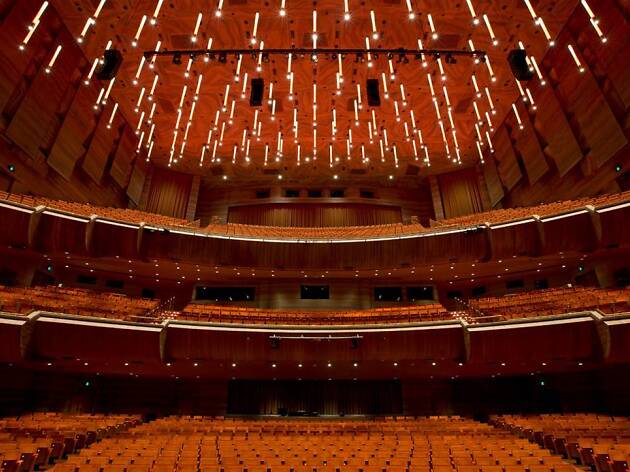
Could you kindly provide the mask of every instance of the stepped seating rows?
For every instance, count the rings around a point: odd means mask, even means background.
[[[229,223],[221,225],[212,224],[203,229],[205,233],[254,238],[281,239],[299,238],[304,239],[356,239],[401,236],[426,232],[426,228],[419,224],[407,224],[399,223],[368,226],[328,227],[289,227],[259,226],[240,224]]]
[[[418,223],[408,224],[401,223],[369,226],[349,227],[326,227],[320,228],[298,227],[279,227],[236,224],[211,224],[204,228],[198,229],[198,223],[136,210],[101,207],[83,203],[73,203],[38,197],[0,192],[0,199],[32,206],[42,205],[83,216],[90,216],[94,214],[107,218],[136,224],[141,222],[162,227],[190,227],[208,234],[214,234],[223,236],[275,239],[356,239],[405,236],[429,231]],[[622,202],[630,200],[630,191],[597,197],[543,204],[537,206],[495,210],[432,222],[432,230],[449,229],[457,227],[480,225],[486,223],[499,223],[529,217],[534,214],[544,217],[579,209],[587,205],[598,207]]]
[[[610,194],[597,197],[590,197],[574,200],[562,201],[537,205],[529,207],[520,207],[494,210],[456,217],[433,222],[433,226],[438,227],[449,226],[461,226],[478,225],[486,223],[498,223],[527,218],[533,215],[537,215],[541,217],[545,217],[581,209],[587,205],[591,205],[595,207],[605,206],[630,200],[630,191],[626,191],[618,194]]]
[[[394,472],[421,471],[448,472],[576,472],[575,467],[563,462],[560,457],[506,431],[459,417],[443,417],[364,420],[338,419],[274,420],[168,417],[138,427],[97,444],[53,468],[54,472],[100,471],[155,472],[189,471],[200,472],[246,472],[335,471]]]
[[[568,288],[555,288],[525,292],[498,297],[489,297],[469,300],[469,305],[475,313],[478,321],[492,321],[555,315],[579,311],[597,309],[607,314],[630,312],[630,288],[620,289],[604,289],[589,287],[570,287]]]
[[[26,205],[31,207],[44,206],[57,210],[63,211],[86,217],[97,214],[100,217],[125,222],[137,224],[143,222],[147,224],[159,226],[191,226],[190,222],[184,219],[175,218],[147,212],[130,209],[106,207],[97,206],[85,203],[66,202],[66,201],[50,199],[44,197],[15,194],[0,191],[0,200],[5,200]]]
[[[613,290],[587,287],[556,288],[526,292],[498,297],[487,297],[468,301],[469,311],[449,311],[439,303],[408,306],[339,311],[291,310],[275,310],[247,307],[220,306],[203,303],[190,303],[181,312],[162,310],[158,300],[135,298],[113,293],[102,293],[76,288],[54,287],[17,288],[0,286],[0,311],[23,314],[36,310],[137,322],[159,323],[167,319],[186,321],[243,324],[304,325],[338,325],[408,323],[465,320],[472,323],[550,316],[580,311],[597,309],[606,314],[630,312],[630,288]]]
[[[594,469],[598,472],[627,472],[630,461],[630,418],[624,417],[613,417],[591,414],[576,414],[572,415],[501,416],[492,417],[491,423],[517,434],[552,451],[575,461],[580,464]]]
[[[101,293],[83,289],[49,286],[45,287],[23,288],[6,287],[0,286],[0,311],[25,314],[35,310],[59,312],[67,314],[141,322],[160,322],[153,313],[158,306],[158,300],[136,298],[114,293]]]
[[[413,322],[446,321],[455,319],[453,314],[445,309],[441,304],[436,303],[403,307],[376,308],[367,310],[337,311],[310,311],[272,310],[244,307],[228,307],[205,304],[191,303],[176,317],[181,320],[212,322],[266,324],[306,324],[317,325],[322,324],[329,325],[333,324],[337,325],[371,323],[394,323]]]
[[[107,436],[135,425],[140,421],[138,417],[122,415],[115,416],[97,415],[80,415],[52,413],[36,413],[15,418],[0,418],[0,460],[2,472],[15,472],[30,471],[36,468],[43,468],[52,462],[59,460],[68,454],[74,453]]]

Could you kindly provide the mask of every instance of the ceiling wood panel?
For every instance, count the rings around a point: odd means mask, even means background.
[[[394,60],[396,78],[387,84],[391,95],[375,113],[381,139],[386,128],[390,146],[396,145],[400,165],[396,169],[391,149],[381,161],[378,138],[371,144],[368,135],[369,110],[366,105],[360,113],[360,126],[355,126],[351,100],[356,96],[356,83],[361,84],[365,103],[365,81],[388,71],[387,59],[381,55],[371,69],[347,56],[344,61],[344,82],[341,96],[335,94],[336,61],[322,58],[316,67],[308,57],[293,62],[295,99],[289,101],[286,58],[275,56],[257,73],[249,55],[242,60],[241,73],[264,78],[266,84],[273,82],[277,113],[274,122],[270,118],[270,108],[267,104],[259,109],[263,123],[261,140],[251,135],[249,163],[241,149],[243,130],[251,134],[254,111],[240,96],[241,83],[234,83],[236,60],[230,56],[225,66],[196,60],[189,78],[184,77],[187,59],[178,67],[167,58],[159,59],[154,70],[144,69],[137,87],[131,81],[136,72],[141,51],[154,49],[158,38],[167,49],[190,46],[190,38],[200,7],[199,3],[191,0],[177,1],[177,7],[165,1],[156,27],[146,26],[136,49],[130,45],[142,15],[152,13],[155,2],[147,0],[132,1],[107,1],[95,27],[91,28],[83,47],[89,60],[100,54],[109,39],[123,52],[125,59],[112,94],[121,105],[122,112],[132,123],[138,119],[135,108],[140,88],[150,89],[155,74],[160,75],[155,96],[155,144],[151,160],[163,167],[168,161],[182,86],[188,85],[174,157],[178,158],[198,76],[203,73],[203,83],[181,161],[172,166],[180,170],[211,175],[210,152],[205,157],[204,167],[199,168],[199,159],[217,110],[221,109],[226,83],[231,85],[228,109],[233,98],[236,104],[233,124],[227,125],[222,146],[218,147],[222,167],[214,171],[219,177],[225,173],[237,181],[263,179],[266,170],[275,170],[267,179],[276,177],[278,173],[302,180],[321,175],[348,174],[356,178],[376,179],[393,174],[404,175],[408,164],[420,164],[424,153],[420,150],[420,161],[415,162],[411,144],[406,140],[403,122],[410,122],[409,110],[413,110],[431,157],[431,168],[422,167],[421,173],[449,170],[456,166],[447,159],[424,69],[412,58],[407,66]],[[508,51],[521,40],[533,55],[542,58],[547,46],[541,31],[535,27],[524,4],[516,0],[475,2],[478,14],[487,13],[500,44],[496,47],[491,45],[484,23],[474,28],[465,2],[430,1],[425,4],[414,4],[417,19],[409,21],[404,1],[395,3],[375,1],[361,6],[351,5],[352,20],[344,23],[342,2],[326,0],[317,3],[319,46],[364,48],[366,36],[371,34],[369,11],[374,9],[380,37],[377,41],[371,40],[371,47],[417,48],[417,39],[422,37],[425,47],[467,48],[468,39],[472,38],[477,48],[487,50],[498,81],[491,82],[485,66],[461,57],[455,65],[446,65],[447,84],[463,165],[471,165],[477,162],[472,101],[474,95],[470,76],[475,71],[480,87],[489,86],[500,123],[518,93],[505,58]],[[253,1],[224,4],[222,18],[214,16],[214,6],[202,8],[204,15],[196,45],[205,47],[209,37],[213,37],[213,48],[248,48],[255,11],[261,12],[257,37],[267,47],[311,47],[312,16],[313,4],[301,0],[287,5],[287,17],[278,16],[279,5]],[[95,6],[88,0],[52,2],[71,31],[78,35]],[[553,35],[560,30],[575,5],[574,1],[545,1],[536,6]],[[433,77],[441,113],[445,123],[451,154],[455,156],[445,100],[436,64],[431,60],[428,69]],[[312,82],[317,81],[317,160],[313,155]],[[303,164],[298,167],[292,129],[294,105],[298,107],[299,135]],[[283,155],[278,162],[263,163],[266,143],[274,159],[278,131],[283,132]],[[426,14],[431,12],[439,35],[437,40],[431,40]],[[348,160],[344,142],[348,129],[352,129],[354,147]],[[337,133],[333,142],[331,124],[333,107],[337,113]],[[370,161],[362,164],[360,155],[362,142]],[[405,85],[407,106],[402,106],[400,83]],[[396,120],[393,101],[399,101],[401,121]],[[488,109],[487,100],[483,97],[477,99],[482,110]],[[151,104],[145,99],[139,111],[149,112]],[[332,143],[334,161],[330,168],[328,150]],[[236,164],[232,164],[232,149],[237,145]],[[351,174],[352,170],[365,172],[364,177]],[[219,120],[219,126],[228,119],[225,112]]]

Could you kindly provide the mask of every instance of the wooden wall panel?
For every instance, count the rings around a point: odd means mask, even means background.
[[[541,176],[534,185],[514,184],[508,171],[511,167],[505,164],[512,161],[512,150],[504,144],[504,127],[515,121],[512,113],[497,128],[494,138],[496,153],[486,153],[486,164],[480,166],[485,175],[490,193],[492,192],[492,169],[487,166],[493,155],[498,164],[499,174],[507,189],[503,198],[503,206],[527,206],[549,201],[566,200],[620,191],[619,173],[614,168],[619,163],[625,171],[630,164],[630,121],[627,116],[630,102],[630,70],[627,65],[627,40],[630,30],[627,20],[627,7],[616,0],[600,0],[593,7],[608,40],[605,44],[597,36],[584,9],[578,6],[558,34],[556,47],[549,49],[544,56],[536,55],[547,85],[541,87],[537,78],[527,84],[539,109],[529,117],[536,131],[536,137],[552,170]],[[572,44],[585,69],[585,73],[580,73],[568,50],[567,44]],[[523,122],[527,118],[521,98],[517,102]],[[527,168],[528,162],[523,158],[523,165]],[[517,138],[516,129],[512,136]]]
[[[15,43],[15,47],[1,47],[0,52],[0,110],[4,110],[18,84],[31,63],[37,58],[43,61],[43,48],[50,44],[51,38],[47,35],[34,35],[27,49],[20,51],[17,47],[19,39],[24,37],[26,33],[25,25],[30,23],[40,6],[33,2],[29,2],[30,4],[22,8],[12,8],[0,25],[0,44],[7,45]],[[43,17],[40,26],[43,30],[49,27],[50,21],[49,17]]]
[[[496,132],[494,138],[494,145],[495,151],[494,156],[497,161],[497,167],[500,178],[503,184],[507,190],[512,189],[520,180],[522,176],[511,141],[511,139],[506,128],[502,125]]]
[[[48,164],[66,179],[70,180],[76,163],[86,152],[89,138],[97,124],[97,116],[91,110],[98,97],[98,93],[94,87],[87,87],[81,86],[77,91],[70,109],[66,115],[61,128],[49,155]]]
[[[579,145],[576,139],[552,87],[548,85],[543,87],[538,87],[535,93],[538,101],[544,109],[532,116],[531,120],[536,130],[544,140],[543,147],[544,154],[553,160],[560,176],[564,176],[571,168],[580,162],[583,156]]]
[[[597,16],[600,20],[600,24],[605,27],[605,34],[608,40],[606,43],[602,43],[596,36],[585,15],[581,16],[579,22],[571,22],[570,26],[574,36],[578,36],[578,45],[584,49],[584,45],[589,45],[584,52],[586,57],[595,60],[620,101],[623,105],[622,108],[626,113],[630,107],[630,69],[628,68],[627,51],[628,38],[630,37],[630,27],[627,14],[623,12],[620,2],[604,1],[597,4]]]
[[[40,155],[42,144],[48,142],[58,119],[58,111],[70,82],[74,71],[79,64],[80,58],[75,50],[68,48],[67,53],[59,55],[52,74],[47,74],[41,68],[6,130],[6,135],[25,152],[34,159]],[[48,51],[47,58],[51,57],[59,43],[64,44],[73,40],[65,30],[61,30]]]
[[[109,130],[107,126],[109,113],[106,109],[99,115],[97,127],[91,141],[88,151],[82,164],[83,170],[91,177],[94,182],[101,182],[109,156],[114,150],[115,141],[118,139],[121,123],[117,120],[114,122],[119,126],[113,126]]]
[[[597,168],[610,159],[627,143],[627,139],[604,97],[596,81],[588,68],[584,73],[580,73],[573,60],[563,49],[562,53],[554,54],[553,74],[558,80],[557,89],[568,111],[574,119],[579,129],[584,146],[589,150],[588,154]],[[562,43],[570,42],[573,38],[565,38]]]
[[[137,154],[136,151],[137,139],[134,133],[129,126],[126,126],[123,131],[114,158],[110,172],[111,175],[114,179],[122,188],[126,188],[131,174],[133,162]]]
[[[235,223],[269,226],[298,227],[327,227],[350,226],[361,226],[398,223],[402,222],[400,207],[377,205],[340,204],[326,204],[313,203],[309,204],[266,204],[231,207],[228,214],[228,223]]]
[[[218,218],[222,221],[227,221],[229,208],[245,205],[274,204],[356,204],[367,204],[399,207],[401,212],[403,221],[408,221],[413,217],[417,217],[421,223],[428,226],[430,219],[434,218],[434,211],[430,187],[428,179],[419,181],[417,186],[407,188],[397,185],[374,187],[369,185],[360,186],[355,182],[338,182],[333,185],[305,186],[298,183],[272,186],[242,186],[238,188],[217,186],[202,180],[199,193],[195,218],[201,221],[203,227],[214,218]],[[307,189],[317,189],[322,191],[322,198],[315,199],[307,197]],[[342,189],[345,193],[343,198],[330,198],[330,191],[335,189]],[[299,198],[287,198],[284,191],[288,189],[297,190],[300,194]],[[361,198],[360,190],[368,190],[374,193],[374,198]],[[269,198],[256,198],[256,193],[261,190],[269,191]]]
[[[0,2],[0,136],[0,160],[17,166],[11,190],[76,201],[87,201],[105,205],[126,206],[128,198],[124,190],[129,181],[135,148],[134,136],[123,143],[123,150],[134,149],[124,159],[119,154],[114,166],[113,159],[120,130],[126,123],[123,113],[118,113],[111,130],[106,127],[113,106],[112,98],[104,109],[94,110],[98,90],[105,85],[94,79],[87,87],[81,84],[89,62],[55,10],[60,4],[49,5],[27,47],[22,52],[17,48],[41,3],[22,1]],[[50,74],[45,74],[45,68],[59,44],[62,48]],[[123,189],[113,185],[114,176]],[[113,168],[113,177],[107,170]]]
[[[139,205],[146,177],[146,165],[141,159],[137,159],[132,172],[127,189],[127,195],[132,202],[136,205]]]
[[[530,121],[526,111],[523,115],[523,122],[524,126],[522,130],[517,126],[511,126],[510,136],[514,143],[514,148],[519,155],[524,166],[530,186],[535,184],[549,169],[535,130]]]
[[[482,166],[483,173],[487,188],[488,193],[490,200],[491,207],[495,207],[504,197],[504,191],[494,158],[489,157]]]

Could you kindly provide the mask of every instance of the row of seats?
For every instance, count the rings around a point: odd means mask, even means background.
[[[630,191],[626,191],[618,194],[609,194],[597,197],[588,197],[580,199],[546,203],[534,206],[526,207],[519,207],[504,209],[500,209],[466,215],[433,222],[433,226],[437,227],[450,226],[465,226],[480,225],[486,223],[498,223],[527,218],[533,215],[537,215],[541,217],[546,217],[577,210],[583,208],[587,205],[598,207],[606,206],[622,202],[630,199]]]
[[[249,307],[221,306],[204,303],[190,303],[181,311],[163,311],[157,300],[128,297],[120,294],[96,292],[85,289],[59,287],[53,286],[28,288],[0,287],[0,311],[25,314],[35,310],[51,311],[68,314],[140,322],[159,323],[167,319],[202,322],[248,324],[347,325],[376,323],[380,324],[464,320],[472,323],[549,316],[581,311],[598,309],[605,314],[630,312],[630,289],[604,289],[589,287],[566,287],[524,292],[497,297],[490,297],[468,300],[468,311],[449,311],[439,303],[354,310],[275,310]]]
[[[455,315],[438,303],[400,307],[393,307],[359,310],[333,311],[273,310],[245,307],[229,307],[206,304],[191,303],[180,313],[176,315],[179,320],[211,322],[265,324],[290,324],[335,325],[373,323],[394,323],[440,321],[453,320]]]
[[[601,207],[630,200],[630,191],[626,192],[576,200],[564,201],[528,207],[495,210],[437,221],[432,223],[432,228],[427,228],[418,223],[406,224],[400,223],[368,226],[350,227],[324,227],[320,228],[260,226],[240,224],[211,224],[201,230],[205,232],[226,236],[274,239],[289,239],[293,238],[306,239],[355,239],[405,236],[435,230],[466,226],[473,226],[488,223],[498,223],[520,219],[537,215],[543,217],[550,216],[583,208],[587,205]]]
[[[630,459],[630,418],[624,417],[614,417],[592,414],[560,415],[547,414],[531,416],[515,416],[509,415],[492,417],[491,423],[519,435],[549,450],[599,472],[627,472]]]
[[[591,287],[562,287],[524,292],[497,297],[488,297],[469,300],[468,304],[479,321],[490,321],[555,315],[579,311],[597,309],[606,314],[630,312],[630,288],[620,289],[603,289]]]
[[[388,472],[426,471],[441,472],[577,472],[576,468],[540,447],[499,428],[458,417],[446,417],[357,420],[347,419],[243,419],[166,417],[137,427],[95,444],[53,468],[53,472],[104,472],[115,471],[138,472],[242,472],[340,471]]]
[[[156,311],[159,301],[147,299],[130,297],[120,294],[104,292],[97,292],[85,289],[51,286],[28,288],[6,287],[0,285],[0,311],[25,314],[35,310],[53,311],[67,314],[141,322],[159,322]]]
[[[242,224],[228,223],[226,224],[212,224],[202,229],[206,233],[238,237],[277,239],[289,239],[293,238],[308,239],[362,239],[384,237],[393,237],[417,234],[428,230],[420,224],[408,224],[398,223],[367,226],[327,227],[294,227],[260,226]]]
[[[61,200],[56,200],[43,197],[8,193],[0,190],[0,200],[8,201],[18,203],[32,207],[45,206],[53,209],[71,213],[81,216],[88,217],[95,215],[104,218],[125,222],[138,224],[142,222],[152,225],[159,226],[191,226],[190,222],[184,219],[175,218],[158,214],[129,209],[97,206],[86,203],[69,202]]]
[[[15,202],[34,207],[40,205],[73,213],[83,216],[90,216],[94,214],[110,219],[133,223],[144,222],[148,224],[163,227],[173,226],[178,227],[187,226],[206,233],[224,236],[275,239],[356,239],[405,236],[425,232],[430,230],[417,223],[407,224],[400,223],[368,226],[328,227],[319,228],[260,226],[229,223],[225,224],[211,224],[204,228],[198,228],[198,222],[191,223],[185,220],[136,210],[100,207],[82,203],[74,203],[37,197],[0,192],[0,199]],[[432,223],[433,229],[480,225],[486,223],[499,223],[537,215],[544,217],[582,208],[586,205],[599,207],[630,200],[630,191],[597,197],[543,204],[537,206],[495,210],[442,220]]]
[[[0,463],[2,472],[25,472],[44,468],[48,465],[65,457],[117,432],[127,429],[140,423],[139,417],[124,415],[61,414],[57,413],[35,413],[14,418],[0,418]]]

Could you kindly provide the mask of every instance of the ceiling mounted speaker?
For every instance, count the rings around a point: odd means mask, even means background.
[[[380,95],[379,90],[379,83],[378,79],[367,79],[366,88],[367,92],[368,106],[372,107],[376,107],[381,105]]]
[[[252,78],[251,81],[250,106],[255,107],[261,106],[262,104],[264,89],[264,80],[260,78]]]
[[[122,54],[119,50],[113,49],[109,49],[104,52],[104,56],[102,65],[97,69],[96,74],[96,79],[103,81],[110,81],[115,77],[119,70],[123,60]]]
[[[527,55],[525,49],[513,49],[508,55],[508,60],[513,74],[518,81],[527,81],[531,80],[534,76],[534,72],[530,68],[527,61]]]

